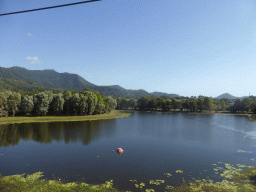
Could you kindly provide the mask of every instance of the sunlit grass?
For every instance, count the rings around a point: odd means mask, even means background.
[[[7,124],[24,123],[28,123],[47,122],[56,122],[75,121],[80,121],[97,120],[106,119],[121,118],[130,116],[130,113],[126,113],[122,111],[116,110],[114,110],[110,112],[110,113],[98,115],[84,116],[47,116],[29,117],[1,117],[0,120],[0,125],[3,124]]]

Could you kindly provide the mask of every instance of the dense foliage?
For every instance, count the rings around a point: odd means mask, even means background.
[[[118,102],[110,96],[106,97],[101,95],[97,92],[86,89],[79,93],[75,90],[70,89],[62,92],[60,90],[52,91],[47,91],[42,89],[31,92],[21,92],[21,93],[13,91],[0,91],[0,107],[1,115],[5,115],[12,114],[13,116],[16,114],[21,115],[19,116],[26,115],[40,116],[49,115],[87,115],[102,114],[110,111],[116,108]]]
[[[213,111],[211,110],[218,111],[223,111],[227,110],[234,113],[239,112],[245,111],[247,112],[252,111],[256,114],[256,97],[253,96],[242,99],[239,98],[235,100],[225,98],[219,99],[221,100],[208,97],[199,96],[198,98],[194,97],[175,97],[170,99],[161,97],[142,97],[137,100],[133,99],[121,98],[117,98],[117,109],[130,109],[151,110],[155,110],[160,109],[163,111],[168,111],[171,109],[177,109],[183,111],[193,111],[197,112],[197,111],[201,112],[204,110]]]

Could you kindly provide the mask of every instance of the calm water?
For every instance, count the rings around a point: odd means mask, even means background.
[[[241,164],[255,166],[256,155],[256,140],[252,137],[256,137],[256,123],[251,122],[248,116],[214,115],[201,115],[186,113],[180,113],[170,114],[158,112],[134,112],[132,116],[119,119],[81,122],[45,123],[6,125],[0,126],[0,163],[0,172],[3,176],[24,173],[31,174],[39,171],[44,172],[44,179],[60,179],[64,182],[79,181],[91,184],[97,184],[114,179],[114,187],[126,190],[136,190],[134,184],[146,183],[146,189],[164,190],[165,185],[177,186],[182,183],[182,177],[186,180],[211,178],[216,181],[220,181],[219,175],[214,174],[213,165],[219,162],[228,163],[238,168],[235,164]],[[165,183],[158,186],[149,184],[149,180],[165,180]],[[115,152],[120,146],[125,151],[120,155]],[[172,177],[167,177],[164,173],[171,173]],[[176,173],[176,170],[182,170],[184,173]],[[138,182],[129,182],[136,179]],[[242,153],[237,150],[247,151]]]

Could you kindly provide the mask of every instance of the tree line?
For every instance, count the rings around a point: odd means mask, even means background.
[[[198,98],[194,97],[176,97],[172,98],[162,97],[141,97],[140,99],[136,100],[132,98],[126,99],[128,98],[116,98],[117,102],[117,109],[127,109],[132,108],[130,109],[151,110],[155,110],[160,109],[163,111],[168,111],[171,109],[177,109],[182,111],[186,111],[201,112],[204,110],[215,111],[229,111],[233,113],[245,111],[247,112],[252,111],[256,114],[256,97],[251,96],[243,99],[238,98],[235,101],[227,98],[216,99],[209,97],[199,96]]]
[[[79,93],[75,90],[68,89],[62,92],[58,90],[52,91],[47,91],[44,89],[40,89],[33,92],[4,91],[0,92],[0,110],[1,114],[8,116],[10,114],[14,116],[15,114],[22,116],[33,115],[37,116],[52,115],[91,115],[107,113],[116,108],[118,102],[110,96],[106,97],[95,91],[93,91],[87,88],[80,92]]]

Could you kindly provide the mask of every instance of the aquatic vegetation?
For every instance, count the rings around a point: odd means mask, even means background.
[[[78,183],[68,183],[64,184],[60,181],[51,180],[47,181],[43,179],[39,181],[39,178],[43,177],[43,173],[42,172],[38,172],[31,175],[27,175],[25,179],[24,174],[20,175],[5,176],[5,177],[0,176],[0,190],[3,191],[17,191],[21,192],[38,191],[70,191],[117,191],[112,188],[113,182],[113,180],[109,181],[106,181],[105,184],[99,185],[91,185],[84,183],[76,184]]]
[[[166,189],[168,189],[171,190],[175,188],[172,186],[167,185],[165,188]]]
[[[250,151],[238,150],[238,152],[247,153],[253,153]]]
[[[136,188],[143,188],[145,185],[145,183],[141,183],[140,185],[136,184],[135,185]]]
[[[167,175],[167,177],[169,177],[173,175],[170,173],[166,173],[163,175]]]
[[[153,181],[155,180],[151,180],[150,179],[149,184],[161,185],[159,184],[166,182],[163,180],[157,180]]]
[[[212,164],[214,167],[213,171],[224,172],[219,175],[224,179],[220,182],[215,182],[211,179],[194,179],[192,176],[193,182],[187,182],[182,177],[183,183],[180,187],[175,187],[168,185],[164,186],[167,191],[178,192],[185,191],[189,192],[196,191],[230,192],[237,191],[256,191],[255,181],[256,173],[256,167],[248,166],[240,164],[236,164],[238,168],[236,168],[232,165],[225,163],[225,168],[217,166],[217,164]],[[122,191],[113,188],[113,180],[107,181],[103,184],[97,185],[92,185],[84,183],[67,183],[65,184],[60,181],[39,179],[43,176],[43,172],[38,172],[31,175],[24,176],[24,174],[20,175],[15,175],[3,177],[0,174],[0,191],[18,191],[22,192],[37,191],[69,191]],[[150,180],[149,184],[158,186],[165,183],[165,180]],[[135,184],[135,188],[142,190],[146,185],[142,182],[139,184]],[[173,178],[171,173],[163,173],[168,177]],[[143,191],[150,192],[154,192],[154,189],[146,189]],[[176,173],[184,173],[180,170],[177,170]],[[130,182],[137,182],[137,180],[130,180]],[[245,170],[240,169],[246,167],[248,168]]]
[[[238,164],[236,165],[239,167],[248,167],[246,165]]]

